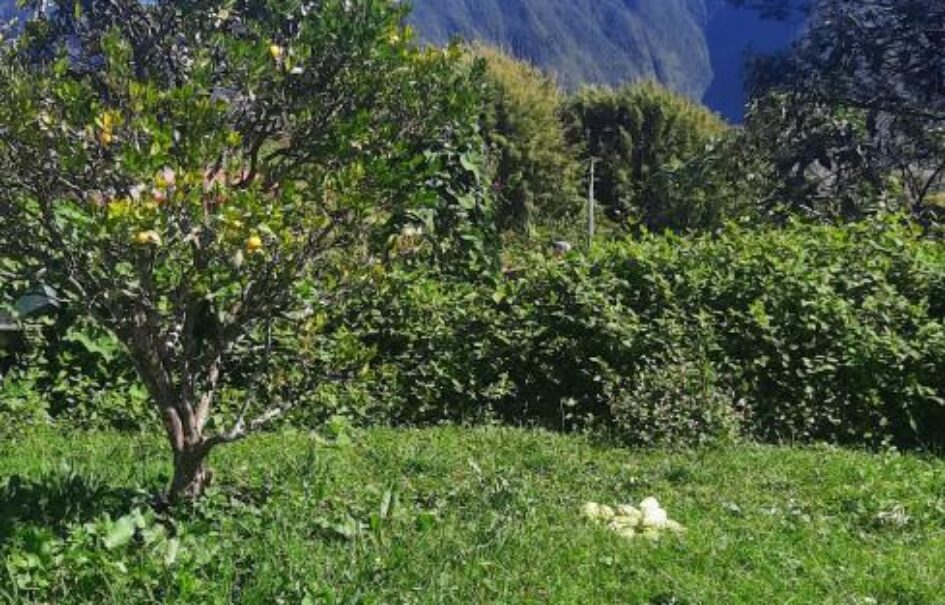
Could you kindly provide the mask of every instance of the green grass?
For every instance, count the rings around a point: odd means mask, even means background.
[[[133,540],[116,521],[163,484],[169,471],[160,441],[117,434],[32,434],[0,443],[0,598],[13,602],[98,603],[186,602],[191,603],[750,603],[945,604],[945,461],[904,455],[859,453],[830,448],[799,449],[752,446],[694,452],[642,452],[599,445],[586,438],[519,430],[446,428],[420,431],[371,430],[331,443],[300,434],[264,436],[215,453],[218,482],[215,492],[200,506],[179,513],[175,521],[145,511]],[[652,494],[689,530],[683,537],[627,541],[580,518],[579,509],[588,500],[610,503],[634,502]]]

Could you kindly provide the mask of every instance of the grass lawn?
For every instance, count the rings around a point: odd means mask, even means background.
[[[0,601],[62,603],[575,603],[727,604],[732,603],[862,604],[877,603],[922,604],[945,603],[945,461],[898,454],[870,454],[830,448],[784,448],[752,446],[692,452],[642,452],[597,444],[587,438],[521,430],[444,428],[434,430],[353,432],[329,443],[303,434],[268,435],[214,453],[217,487],[205,502],[170,519],[149,511],[147,495],[165,483],[169,470],[163,444],[150,438],[115,434],[34,433],[0,441]],[[635,502],[654,495],[689,531],[678,537],[627,540],[580,517],[581,504],[591,500],[611,504]]]

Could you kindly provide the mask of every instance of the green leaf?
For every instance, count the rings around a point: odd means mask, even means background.
[[[379,514],[382,519],[386,519],[389,515],[391,511],[394,500],[394,494],[392,490],[388,488],[385,492],[382,498]]]
[[[128,544],[134,536],[136,528],[136,517],[133,515],[127,515],[114,522],[109,529],[104,541],[105,549],[112,550]]]
[[[165,566],[170,566],[174,564],[178,555],[180,547],[180,542],[178,538],[172,538],[167,543],[164,559]]]

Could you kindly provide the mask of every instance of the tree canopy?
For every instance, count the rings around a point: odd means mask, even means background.
[[[488,99],[483,120],[483,132],[493,154],[492,161],[494,165],[493,190],[498,201],[497,216],[500,227],[527,232],[536,221],[558,219],[572,215],[579,204],[578,186],[582,170],[576,161],[573,149],[566,139],[562,120],[565,98],[553,77],[526,63],[515,59],[498,49],[478,44],[470,48],[471,55],[484,60]]]
[[[808,191],[831,197],[833,190],[817,189],[816,181],[824,182],[823,175],[841,171],[874,185],[899,183],[902,196],[916,218],[927,221],[932,210],[926,200],[942,186],[945,175],[945,54],[945,4],[931,0],[819,0],[806,7],[809,13],[807,30],[787,54],[759,59],[753,67],[752,94],[759,105],[770,105],[775,99],[782,109],[767,113],[782,123],[771,128],[793,135],[775,137],[783,143],[794,141],[788,146],[781,145],[788,169],[800,175],[807,166],[820,165],[807,178]],[[786,2],[748,2],[777,16],[781,8],[802,6]],[[756,112],[756,124],[764,112]]]
[[[611,218],[622,223],[638,223],[653,229],[674,228],[682,224],[664,187],[657,186],[662,172],[669,170],[698,155],[714,137],[722,134],[726,129],[724,122],[708,109],[655,83],[628,84],[616,89],[595,87],[586,89],[576,94],[569,103],[572,138],[582,144],[587,155],[600,160],[597,172],[597,197]]]
[[[481,142],[477,134],[479,83],[473,69],[462,65],[459,50],[417,49],[402,23],[404,9],[389,0],[328,0],[314,4],[292,0],[67,1],[63,0],[26,25],[24,35],[0,56],[0,256],[13,264],[19,277],[52,287],[64,301],[80,307],[122,342],[163,421],[176,460],[170,498],[199,496],[210,478],[204,459],[214,446],[239,439],[285,414],[294,402],[293,392],[322,377],[316,356],[305,351],[323,329],[310,304],[340,295],[348,278],[387,259],[389,238],[408,226],[429,240],[433,257],[488,255],[476,229],[488,222],[488,201],[480,184]],[[236,377],[229,370],[249,359],[268,359],[282,330],[295,335],[292,364],[250,363],[259,373]]]

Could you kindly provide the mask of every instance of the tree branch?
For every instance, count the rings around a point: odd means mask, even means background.
[[[245,417],[242,413],[230,431],[215,436],[208,439],[204,442],[207,449],[208,450],[218,445],[235,442],[243,439],[274,421],[284,416],[293,409],[293,405],[285,405],[271,408],[259,416],[247,423]],[[244,404],[243,413],[249,405]]]

